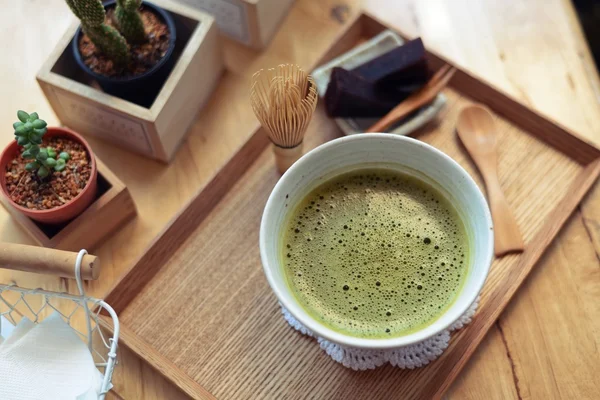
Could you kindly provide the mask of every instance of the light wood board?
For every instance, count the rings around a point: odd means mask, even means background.
[[[600,291],[600,264],[596,256],[600,247],[600,185],[597,184],[534,270],[478,349],[447,395],[447,399],[595,398],[600,389],[597,377],[600,373]],[[600,143],[600,125],[599,80],[569,0],[363,0],[362,6],[414,36],[421,36],[427,46],[513,95],[533,109],[552,117],[591,140]],[[247,138],[240,132],[256,122],[246,99],[249,76],[258,68],[284,61],[302,63],[321,53],[332,38],[358,10],[358,0],[298,0],[282,24],[274,41],[260,54],[226,40],[223,44],[228,71],[219,85],[226,87],[213,94],[210,107],[201,113],[173,162],[167,166],[157,164],[97,140],[90,140],[94,150],[127,185],[138,209],[139,216],[97,249],[103,264],[102,279],[86,286],[89,292],[100,297],[139,256],[170,219],[238,148]],[[10,96],[0,97],[0,121],[7,129],[14,122],[16,108],[35,110],[52,125],[58,122],[33,77],[74,18],[63,0],[46,0],[42,7],[36,2],[19,2],[0,0],[2,7],[0,45],[13,56],[0,63],[3,87]],[[189,398],[122,345],[114,381],[118,398],[152,400]],[[70,281],[26,273],[1,270],[0,282],[57,290],[74,289]],[[4,242],[34,243],[0,207],[0,237]],[[0,137],[5,143],[14,140],[11,129],[0,130]],[[556,282],[564,283],[559,296],[547,295]],[[561,328],[573,321],[578,321],[567,329]]]
[[[214,209],[208,215],[205,209],[175,218],[163,238],[158,238],[150,250],[159,249],[162,257],[155,263],[146,258],[108,295],[107,300],[119,309],[123,324],[130,329],[134,339],[123,342],[158,369],[166,363],[174,366],[165,376],[175,382],[191,378],[203,387],[196,392],[182,386],[184,392],[202,399],[208,391],[218,398],[302,398],[308,389],[318,397],[361,396],[416,398],[440,397],[453,381],[544,251],[600,173],[600,150],[463,71],[458,71],[447,90],[448,106],[436,120],[418,133],[419,138],[444,151],[465,167],[481,186],[481,179],[453,132],[460,109],[475,100],[483,101],[498,114],[497,125],[499,136],[499,177],[528,246],[522,255],[510,255],[495,261],[483,292],[478,313],[470,325],[456,334],[441,358],[427,367],[409,371],[386,367],[364,373],[349,371],[329,359],[313,340],[303,337],[284,323],[275,298],[263,277],[257,245],[259,220],[267,197],[278,178],[269,149],[265,150]],[[382,30],[384,26],[373,18],[362,16],[346,32],[326,55],[331,57]],[[334,123],[326,117],[322,105],[317,111],[307,135],[308,148],[340,135]],[[175,231],[188,238],[177,250],[170,233]],[[438,68],[444,60],[431,53],[431,64]],[[213,195],[208,189],[196,196],[204,202]],[[152,279],[141,279],[143,273],[156,273]],[[257,132],[248,143],[253,144],[263,132]],[[170,258],[163,267],[159,265],[170,252]],[[240,164],[235,158],[229,163]]]

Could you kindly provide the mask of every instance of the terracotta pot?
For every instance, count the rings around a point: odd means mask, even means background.
[[[5,173],[7,164],[14,160],[22,149],[14,140],[6,147],[0,156],[0,183],[2,195],[9,200],[12,206],[25,215],[32,219],[43,223],[52,224],[59,224],[71,220],[84,211],[95,199],[97,188],[97,169],[95,157],[88,143],[78,134],[70,129],[58,127],[48,127],[47,132],[44,137],[47,138],[57,136],[64,137],[76,142],[83,144],[91,160],[91,175],[89,180],[83,190],[73,199],[64,205],[48,210],[32,210],[21,206],[15,203],[10,197],[7,190]]]

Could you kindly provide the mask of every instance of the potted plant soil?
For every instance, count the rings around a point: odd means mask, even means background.
[[[105,92],[145,107],[150,107],[174,66],[173,54],[176,37],[175,25],[169,13],[151,3],[140,0],[119,0],[106,2],[103,6],[100,0],[65,0],[74,14],[81,20],[81,26],[73,37],[72,48],[75,59],[81,68],[96,80]]]
[[[36,112],[30,114],[19,110],[17,114],[19,120],[13,124],[15,140],[5,148],[0,157],[0,183],[2,195],[9,199],[12,206],[31,219],[48,224],[59,224],[72,219],[84,211],[95,199],[97,184],[97,171],[95,158],[88,143],[78,134],[66,128],[52,127],[48,128],[45,121],[41,120]]]

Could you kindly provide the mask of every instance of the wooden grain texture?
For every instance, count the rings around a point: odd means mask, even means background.
[[[125,326],[120,325],[120,341],[127,349],[132,351],[138,356],[150,365],[153,369],[164,377],[184,393],[196,399],[203,400],[214,400],[215,398],[201,386],[185,374],[180,371],[176,365],[159,353],[146,342],[137,335],[132,332]],[[112,329],[112,320],[108,317],[104,316],[100,316],[100,325],[108,332],[110,337],[114,331]]]
[[[469,70],[474,76],[485,79],[544,115],[549,116],[588,139],[600,144],[600,93],[597,74],[569,0],[364,0],[364,7],[386,22],[395,24],[411,35],[421,35],[427,47]],[[256,69],[279,62],[302,61],[322,51],[343,27],[338,21],[351,21],[358,9],[354,0],[336,0],[310,1],[298,0],[265,53],[259,54],[231,41],[224,41],[223,46],[228,70],[208,105],[191,128],[187,138],[169,166],[160,165],[97,140],[90,140],[94,150],[127,185],[136,203],[139,216],[97,249],[103,264],[101,280],[85,286],[90,293],[102,296],[110,286],[135,260],[175,214],[239,147],[247,139],[239,131],[257,122],[243,101],[230,101],[247,95],[247,79]],[[571,367],[581,360],[598,374],[597,353],[581,354],[577,349],[590,347],[589,331],[598,331],[600,317],[589,304],[598,304],[598,293],[592,289],[600,286],[600,278],[592,272],[598,265],[591,263],[582,275],[576,257],[560,263],[557,253],[550,252],[515,296],[512,303],[519,304],[524,298],[541,313],[549,314],[558,304],[569,312],[586,303],[589,311],[568,332],[575,340],[564,341],[552,331],[557,322],[549,318],[536,318],[537,330],[520,330],[517,338],[503,342],[497,327],[488,335],[447,395],[449,399],[517,398],[514,387],[527,387],[534,392],[542,392],[532,374],[560,374],[559,384],[569,383],[574,398],[583,398],[583,383]],[[35,110],[51,124],[57,124],[57,120],[33,77],[74,18],[63,0],[46,0],[41,7],[39,2],[0,0],[0,46],[11,56],[1,62],[2,86],[10,96],[0,97],[0,122],[7,128],[13,122],[16,107]],[[175,399],[186,398],[124,347],[115,376],[116,390],[123,399]],[[19,272],[0,271],[0,282],[57,290],[72,288],[66,280]],[[596,250],[600,255],[600,188],[598,184],[581,206],[585,229],[594,239]],[[547,296],[538,283],[549,266],[553,267],[556,281],[569,280],[571,289],[565,297]],[[33,243],[4,210],[0,209],[0,240],[13,242]],[[537,342],[561,346],[551,357],[541,358],[526,349]],[[508,312],[501,318],[505,328],[523,325],[524,313]],[[582,237],[570,248],[573,254],[595,249],[587,237]],[[13,139],[11,129],[0,130],[0,137],[6,144]],[[566,231],[553,244],[552,249],[567,240]],[[514,376],[506,367],[512,362],[519,373]],[[514,331],[504,328],[505,337]],[[507,354],[521,354],[511,360]],[[550,397],[558,397],[556,390]]]
[[[564,229],[564,239],[545,255],[525,285],[520,301],[511,303],[498,322],[514,366],[514,375],[518,383],[517,388],[520,398],[543,399],[559,398],[566,399],[596,399],[600,391],[597,370],[600,359],[600,329],[594,324],[582,327],[582,321],[594,320],[600,313],[600,289],[597,283],[600,276],[600,264],[592,247],[581,245],[589,240],[581,215],[574,214]],[[539,302],[536,295],[532,295],[530,289],[533,284],[545,299],[560,298],[555,302]],[[519,344],[527,336],[534,336],[543,339]],[[510,323],[515,319],[520,323]]]
[[[92,250],[111,234],[136,215],[136,209],[128,189],[118,178],[100,159],[96,158],[97,168],[100,179],[105,180],[110,187],[103,193],[82,213],[54,234],[50,235],[38,224],[12,207],[10,202],[4,197],[0,197],[0,202],[22,228],[41,246],[64,250],[77,251],[83,248]]]
[[[255,158],[264,150],[268,143],[264,132],[257,130],[249,140],[205,186],[200,188],[197,193],[167,225],[164,229],[147,248],[142,255],[124,275],[117,280],[107,294],[105,299],[118,313],[122,312],[137,293],[149,282],[153,279],[156,273],[185,240],[206,217],[235,183],[231,178],[243,174],[250,166]]]
[[[495,261],[482,295],[479,311],[469,327],[458,332],[440,359],[427,367],[411,371],[404,371],[388,367],[357,375],[334,363],[310,340],[293,331],[282,319],[277,303],[263,277],[257,246],[259,222],[266,199],[277,179],[269,150],[265,151],[251,168],[179,248],[156,276],[121,313],[122,321],[153,347],[218,398],[301,398],[308,388],[319,398],[374,395],[378,398],[425,398],[440,397],[455,378],[550,242],[600,173],[600,159],[583,166],[502,118],[497,118],[499,178],[523,231],[528,248],[521,256],[513,255]],[[447,90],[448,106],[436,121],[423,129],[418,137],[447,153],[467,169],[481,186],[481,181],[472,163],[453,132],[461,109],[473,101],[454,90]],[[309,147],[338,135],[339,131],[320,106],[306,136]],[[162,299],[151,308],[145,306],[153,299]],[[170,309],[179,309],[178,315],[164,315]],[[228,371],[227,378],[222,378],[221,371]]]

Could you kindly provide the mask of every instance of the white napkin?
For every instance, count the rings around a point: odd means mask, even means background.
[[[3,316],[0,316],[0,345],[2,344],[5,338],[7,338],[11,335],[15,328],[9,320]]]
[[[11,335],[0,344],[0,400],[88,400],[97,399],[103,377],[96,368],[91,354],[86,345],[68,324],[64,322],[58,313],[54,313],[37,325],[24,318],[15,328]]]

